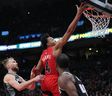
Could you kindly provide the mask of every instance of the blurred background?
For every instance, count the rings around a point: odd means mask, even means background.
[[[0,61],[8,57],[14,57],[17,61],[19,64],[20,70],[18,74],[25,78],[27,80],[29,79],[31,68],[38,63],[42,50],[40,46],[40,38],[42,34],[47,32],[48,33],[55,38],[61,37],[65,33],[67,28],[74,17],[76,13],[76,6],[74,5],[78,4],[77,0],[32,0],[34,1],[26,0],[0,0]],[[74,37],[64,46],[63,51],[65,53],[70,57],[71,61],[70,68],[69,68],[72,73],[77,75],[83,82],[89,94],[89,96],[111,96],[112,94],[112,30],[112,19],[109,24],[108,28],[110,28],[110,33],[108,34],[103,38],[98,38],[97,36],[91,37],[87,36],[83,38],[82,39],[80,34],[86,34],[86,33],[91,31],[92,29],[91,23],[82,15],[82,16],[77,25],[77,27],[74,33],[73,32],[73,36],[77,36],[78,35],[80,37]],[[5,96],[5,93],[3,87],[2,81],[4,76],[6,72],[2,65],[0,65],[0,96]],[[39,88],[39,84],[37,84],[37,89],[31,92],[27,91],[23,94],[20,95],[24,96],[39,96],[40,93]]]

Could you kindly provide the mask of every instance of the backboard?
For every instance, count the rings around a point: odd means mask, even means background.
[[[108,14],[112,17],[112,0],[89,0],[88,3],[89,6],[93,6],[94,7],[99,11],[103,13],[107,13]]]

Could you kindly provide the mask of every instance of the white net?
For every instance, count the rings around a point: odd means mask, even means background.
[[[83,12],[83,13],[87,19],[91,22],[92,26],[92,33],[97,36],[100,37],[105,37],[105,31],[107,34],[107,28],[109,24],[110,20],[110,17],[105,15],[104,14],[99,12],[95,9],[91,8],[88,8],[88,9]]]

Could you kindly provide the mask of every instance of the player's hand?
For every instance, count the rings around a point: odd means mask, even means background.
[[[35,82],[39,82],[39,81],[43,80],[44,76],[45,75],[39,75],[35,77],[34,80]]]
[[[77,13],[81,13],[80,14],[88,7],[88,4],[84,3],[81,3],[79,7],[77,6],[79,5],[76,5],[77,9]]]

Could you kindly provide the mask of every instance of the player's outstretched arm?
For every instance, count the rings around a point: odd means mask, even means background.
[[[84,10],[86,6],[85,4],[81,4],[79,8],[77,6],[77,11],[76,15],[71,23],[68,28],[66,32],[62,38],[62,39],[59,40],[55,46],[55,50],[59,49],[57,48],[62,48],[67,42],[71,35],[74,31],[77,25],[78,20],[79,22],[80,17]]]
[[[42,68],[43,70],[42,60],[40,59],[36,67],[36,68],[37,73],[36,71],[37,75],[41,74]]]
[[[36,76],[36,77],[30,80],[26,81],[25,80],[21,83],[18,83],[15,79],[15,77],[11,75],[7,75],[5,78],[7,82],[8,83],[14,88],[19,91],[29,88],[27,87],[29,86],[33,83],[35,82],[39,82],[41,79],[42,81],[43,75]]]

